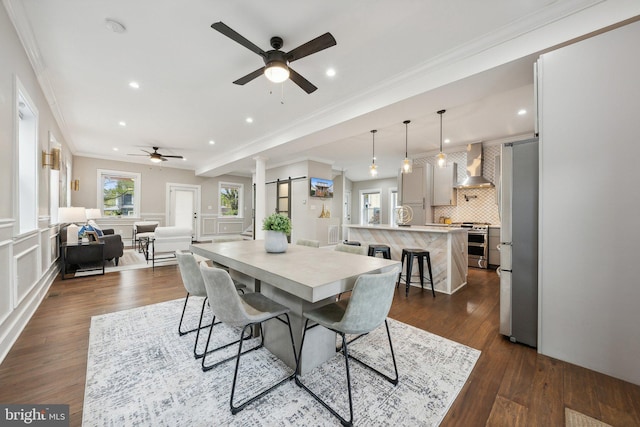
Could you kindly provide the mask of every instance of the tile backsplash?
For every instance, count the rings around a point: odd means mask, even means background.
[[[497,202],[497,191],[495,187],[486,189],[457,189],[457,206],[442,206],[433,208],[433,216],[434,222],[438,222],[441,216],[451,218],[452,222],[484,222],[496,225],[500,224],[499,212]],[[500,145],[483,146],[483,176],[495,184],[496,158],[500,153]],[[466,163],[466,151],[447,153],[447,161],[457,163],[457,173],[459,182],[467,178]],[[417,163],[431,163],[435,168],[435,156],[413,160]]]

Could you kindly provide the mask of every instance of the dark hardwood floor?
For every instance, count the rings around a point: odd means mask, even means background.
[[[435,300],[428,289],[412,288],[408,299],[401,288],[396,294],[390,317],[480,350],[482,354],[469,379],[443,421],[442,426],[564,426],[564,412],[567,407],[615,426],[640,426],[640,387],[586,369],[537,354],[535,349],[512,343],[499,334],[499,285],[497,275],[491,270],[470,269],[469,284],[453,296],[438,294]],[[90,318],[92,316],[184,297],[184,289],[176,266],[164,266],[156,269],[134,270],[63,281],[58,278],[51,287],[47,296],[0,367],[0,402],[41,404],[52,403],[70,404],[71,426],[81,426]]]

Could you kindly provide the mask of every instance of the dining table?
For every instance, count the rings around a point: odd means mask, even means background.
[[[304,331],[304,313],[335,301],[340,294],[350,291],[360,275],[387,272],[400,267],[399,261],[338,251],[330,247],[318,248],[289,244],[286,251],[282,253],[266,253],[263,240],[245,240],[217,243],[197,243],[190,245],[193,253],[227,268],[232,278],[246,283],[256,292],[260,292],[269,298],[288,307],[296,349],[299,351]],[[306,373],[335,355],[336,351],[336,333],[324,328],[316,327],[308,330],[305,339],[304,351],[301,356],[301,372]],[[295,359],[291,351],[288,328],[282,322],[268,322],[263,328],[265,347],[290,367],[295,367]]]

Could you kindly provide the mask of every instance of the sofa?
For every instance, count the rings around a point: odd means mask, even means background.
[[[124,250],[124,244],[120,235],[119,234],[115,234],[113,229],[102,229],[103,236],[98,237],[99,241],[104,243],[104,260],[114,260],[116,267],[118,264],[119,258],[123,256]],[[82,246],[78,246],[78,250],[67,251],[66,260],[67,264],[74,265],[90,264],[95,262],[95,253],[91,251],[82,251]],[[66,243],[67,239],[67,226],[65,226],[60,229],[59,238],[60,244]]]

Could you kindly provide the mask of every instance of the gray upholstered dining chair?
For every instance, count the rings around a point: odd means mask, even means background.
[[[320,246],[320,242],[317,240],[303,239],[299,239],[296,241],[296,245],[307,246],[317,248],[321,247]]]
[[[207,295],[204,283],[197,260],[193,254],[189,252],[185,252],[181,250],[176,250],[176,258],[178,263],[179,269],[184,286],[187,292],[185,299],[182,313],[180,319],[178,330],[180,337],[192,332],[196,332],[196,337],[194,345],[194,357],[197,359],[203,357],[205,353],[198,353],[197,348],[199,341],[200,330],[213,326],[213,323],[208,325],[202,325],[203,316],[207,300]],[[198,327],[193,329],[183,331],[182,326],[188,302],[190,296],[204,297],[202,305]],[[242,284],[235,284],[236,290],[243,293],[246,286]]]
[[[241,296],[236,291],[232,280],[227,271],[214,267],[210,267],[202,261],[200,268],[209,300],[209,303],[214,315],[213,322],[218,319],[227,325],[234,327],[241,327],[240,337],[238,341],[238,350],[237,355],[206,366],[206,355],[214,328],[210,328],[205,349],[205,355],[202,359],[202,368],[204,372],[235,357],[236,361],[230,398],[230,411],[235,414],[257,399],[262,397],[280,385],[294,377],[295,371],[267,389],[237,405],[233,405],[237,380],[240,357],[244,354],[264,346],[264,331],[262,327],[262,323],[276,318],[288,326],[294,358],[297,364],[297,356],[289,317],[288,313],[290,309],[270,299],[259,293],[249,293]],[[252,326],[258,326],[261,338],[260,344],[242,352],[243,341],[251,336]]]
[[[399,268],[394,268],[391,272],[376,274],[367,274],[359,276],[354,286],[351,297],[346,308],[343,304],[333,303],[308,312],[303,312],[306,319],[295,376],[295,383],[307,391],[345,425],[352,425],[353,419],[353,409],[349,357],[383,377],[394,385],[397,385],[399,379],[396,361],[388,325],[387,318],[393,299],[395,287],[395,282],[399,272]],[[300,378],[300,362],[307,330],[319,325],[339,334],[342,340],[342,350],[345,360],[350,416],[348,421],[340,415],[328,404],[324,400],[303,384]],[[390,350],[395,372],[395,378],[391,378],[364,362],[348,354],[346,334],[356,334],[360,336],[371,332],[383,323],[385,324]],[[310,321],[315,323],[309,326]]]
[[[339,251],[356,254],[368,256],[368,250],[367,246],[356,246],[340,243],[335,246],[334,250]]]

